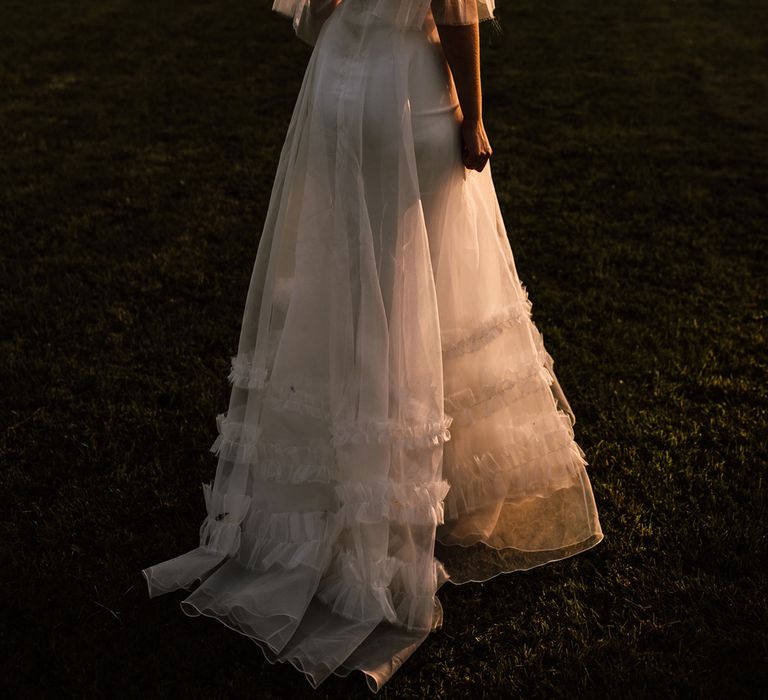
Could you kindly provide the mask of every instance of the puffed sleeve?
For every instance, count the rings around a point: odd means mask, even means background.
[[[314,45],[324,22],[341,0],[273,0],[272,10],[292,19],[292,23],[297,36],[310,45]]]
[[[466,25],[493,18],[495,9],[495,0],[431,0],[431,11],[435,23],[441,25]]]

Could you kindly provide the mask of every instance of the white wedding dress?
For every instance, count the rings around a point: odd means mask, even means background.
[[[293,17],[297,34],[315,44],[285,139],[246,300],[238,351],[231,361],[229,410],[217,417],[218,436],[210,449],[219,457],[214,481],[203,485],[206,512],[197,548],[143,570],[151,597],[183,588],[192,592],[180,602],[184,613],[213,617],[256,642],[270,661],[290,661],[315,687],[333,673],[363,672],[375,693],[443,619],[436,591],[446,580],[459,584],[556,561],[595,546],[603,537],[582,451],[574,441],[574,416],[558,384],[515,267],[488,165],[481,173],[465,169],[461,161],[456,96],[433,21],[459,24],[493,16],[493,0],[378,0],[343,0],[327,19],[311,14],[306,0],[275,0],[274,8]]]

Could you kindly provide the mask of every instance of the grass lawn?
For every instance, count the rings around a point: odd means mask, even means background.
[[[618,0],[614,2],[501,0],[501,36],[483,26],[484,99],[494,178],[520,276],[531,294],[534,315],[577,419],[576,436],[585,453],[605,535],[603,543],[578,557],[478,584],[440,589],[446,620],[384,688],[381,697],[766,697],[768,638],[765,478],[768,399],[766,376],[768,134],[768,6],[755,0]],[[194,548],[205,513],[201,485],[214,475],[215,415],[227,409],[229,358],[235,353],[247,287],[282,142],[310,51],[264,0],[69,0],[4,0],[0,12],[0,395],[2,409],[0,543],[0,668],[7,697],[325,698],[370,696],[360,675],[330,679],[315,693],[291,665],[270,666],[253,643],[212,620],[187,618],[178,608],[183,591],[149,600],[140,569]]]

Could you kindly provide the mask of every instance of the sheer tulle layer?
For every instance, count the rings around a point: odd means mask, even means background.
[[[516,271],[489,169],[466,172],[460,161],[456,97],[433,26],[407,30],[375,11],[375,1],[346,0],[316,29],[317,40],[288,129],[248,290],[237,352],[231,359],[229,407],[215,418],[218,435],[209,449],[218,458],[215,479],[203,485],[206,513],[195,549],[143,570],[150,597],[185,588],[184,613],[211,617],[255,641],[270,662],[289,661],[316,687],[331,674],[364,673],[372,690],[377,691],[444,618],[437,591],[445,582],[464,583],[537,566],[588,550],[603,538],[583,452],[574,440],[574,419],[531,313],[531,304]]]

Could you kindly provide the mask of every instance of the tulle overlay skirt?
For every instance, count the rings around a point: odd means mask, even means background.
[[[151,597],[183,588],[192,592],[180,602],[185,614],[212,616],[257,643],[269,661],[290,661],[315,687],[331,674],[363,671],[376,692],[443,619],[437,591],[443,583],[477,581],[571,556],[597,544],[603,537],[582,451],[573,439],[574,416],[555,377],[552,360],[531,317],[531,304],[517,274],[488,165],[480,174],[461,165],[455,92],[435,32],[398,30],[368,15],[363,0],[345,0],[323,26],[307,69],[287,133],[248,290],[237,354],[231,359],[229,409],[216,418],[218,435],[211,448],[219,460],[213,481],[202,485],[206,513],[195,549],[143,570]]]

